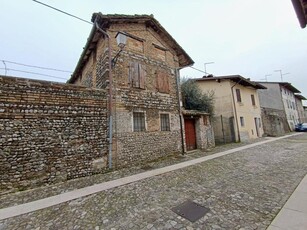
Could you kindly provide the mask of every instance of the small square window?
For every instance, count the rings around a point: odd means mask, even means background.
[[[145,131],[145,116],[144,112],[134,112],[133,115],[133,130],[134,132],[138,132]]]
[[[161,132],[162,131],[170,131],[170,125],[169,118],[169,114],[160,114]]]
[[[245,124],[244,123],[244,117],[240,117],[241,128],[242,126],[243,128]]]

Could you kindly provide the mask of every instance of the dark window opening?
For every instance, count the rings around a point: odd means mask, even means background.
[[[169,114],[160,114],[161,132],[162,131],[170,131],[170,127]]]
[[[237,102],[242,102],[241,97],[240,89],[236,89]]]
[[[244,123],[244,117],[240,117],[241,128],[242,126],[243,128],[245,124]]]
[[[144,112],[134,112],[133,115],[133,131],[136,132],[145,131],[145,116]]]
[[[251,97],[252,105],[255,106],[256,104],[255,103],[255,99],[254,95],[251,95]]]

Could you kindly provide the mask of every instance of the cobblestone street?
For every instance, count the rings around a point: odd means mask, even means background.
[[[181,229],[191,230],[196,229],[266,229],[290,196],[307,172],[307,134],[301,134],[261,145],[204,162],[161,175],[116,188],[101,192],[48,208],[19,216],[0,221],[0,230],[13,229],[113,229]],[[144,169],[127,170],[103,175],[97,175],[90,178],[75,180],[55,186],[51,186],[13,194],[3,195],[0,199],[2,208],[60,193],[76,188],[116,178],[121,176],[139,172]],[[170,209],[186,201],[191,200],[211,210],[199,220],[193,223],[179,216]],[[210,154],[214,154],[216,150],[222,151],[225,146],[216,148],[213,152],[198,152],[184,158],[171,159],[174,163]],[[162,162],[152,163],[151,167],[162,167],[169,159]]]

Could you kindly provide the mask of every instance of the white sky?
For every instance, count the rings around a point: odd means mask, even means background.
[[[153,1],[139,0],[111,0],[107,1],[99,0],[40,0],[45,3],[90,21],[93,12],[101,12],[105,14],[152,14],[186,51],[196,63],[193,67],[204,70],[204,62],[215,62],[207,66],[207,72],[217,75],[223,75],[238,74],[256,81],[263,80],[268,73],[273,75],[268,77],[268,81],[280,81],[280,73],[273,71],[281,69],[283,73],[290,73],[283,76],[284,80],[290,82],[307,98],[307,86],[306,82],[307,70],[307,29],[301,29],[290,0],[167,0],[157,0]],[[80,56],[91,29],[91,25],[45,7],[31,0],[0,0],[0,32],[0,60],[5,60],[32,65],[54,68],[73,71]],[[6,63],[7,68],[42,73],[68,79],[71,74],[37,69]],[[65,82],[65,80],[17,72],[10,70],[6,75]],[[190,68],[181,71],[181,76],[194,77],[202,77],[203,74]],[[0,61],[0,74],[5,75],[4,64]]]

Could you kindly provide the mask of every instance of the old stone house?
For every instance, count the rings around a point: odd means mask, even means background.
[[[39,186],[104,172],[109,168],[147,162],[169,154],[186,151],[185,134],[179,88],[179,70],[194,63],[189,56],[153,16],[141,15],[128,16],[124,15],[103,15],[95,12],[92,19],[94,25],[82,54],[74,72],[67,84],[0,76],[0,194]],[[196,123],[195,137],[198,148],[206,148],[214,144],[206,134],[212,128],[206,118],[209,115],[189,112],[184,116],[190,116]]]
[[[263,135],[263,130],[260,107],[258,96],[258,89],[265,89],[265,87],[239,75],[221,76],[214,77],[210,75],[209,76],[195,79],[196,83],[203,92],[213,91],[215,100],[214,99],[215,117],[213,123],[215,141],[218,143],[222,143],[238,141],[244,141],[260,137]]]
[[[301,92],[290,83],[286,82],[258,82],[268,88],[265,90],[260,90],[259,93],[260,104],[262,112],[262,117],[265,123],[265,134],[272,136],[277,136],[282,135],[287,132],[293,131],[296,124],[299,123],[299,116],[296,104],[295,94]]]
[[[92,19],[94,25],[78,64],[71,78],[68,83],[109,90],[109,106],[109,113],[114,118],[109,120],[112,129],[109,133],[110,145],[108,156],[100,160],[105,163],[113,161],[115,166],[122,166],[155,159],[171,153],[185,151],[184,132],[183,124],[181,117],[179,83],[179,69],[193,64],[193,60],[188,55],[174,39],[159,23],[153,16],[143,15],[104,15],[100,13],[94,13]],[[126,38],[126,44],[118,46],[116,39],[120,37]],[[112,68],[108,62],[111,56],[112,62]]]

